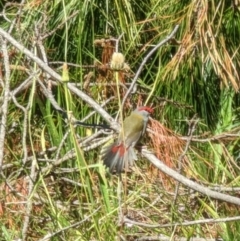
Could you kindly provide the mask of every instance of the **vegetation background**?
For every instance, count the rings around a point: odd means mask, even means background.
[[[122,112],[124,117],[137,105],[146,104],[154,107],[155,111],[149,124],[150,130],[142,142],[167,165],[190,179],[210,188],[238,197],[240,184],[239,145],[240,117],[239,113],[240,29],[240,0],[152,0],[146,1],[126,0],[106,1],[100,0],[22,0],[22,1],[0,1],[0,28],[40,59],[54,71],[60,74],[65,84],[59,84],[25,52],[16,48],[10,41],[6,41],[1,30],[0,75],[1,105],[0,154],[1,177],[0,190],[0,240],[176,240],[181,237],[187,240],[197,240],[201,237],[205,240],[240,240],[240,221],[231,221],[230,217],[239,217],[239,207],[225,202],[215,200],[195,192],[162,173],[145,159],[141,158],[131,172],[123,176],[122,186],[118,176],[106,174],[99,157],[101,142],[109,133],[81,126],[75,127],[52,103],[53,98],[58,105],[79,120],[89,123],[108,123],[85,100],[67,88],[68,80],[102,106],[112,117],[116,116],[125,93],[145,57],[159,42],[163,40],[179,25],[176,35],[154,52],[144,65],[137,82],[137,91],[127,99]],[[126,63],[121,71],[115,72],[108,67],[112,54],[116,49],[116,40],[120,37],[118,51],[124,54]],[[46,91],[52,91],[52,96]]]

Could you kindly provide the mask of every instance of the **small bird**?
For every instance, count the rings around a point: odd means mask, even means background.
[[[112,173],[115,171],[120,174],[124,169],[128,171],[128,167],[133,165],[134,161],[138,159],[134,150],[134,147],[144,133],[145,133],[148,120],[151,113],[153,113],[153,109],[151,107],[143,106],[137,108],[123,121],[123,125],[117,140],[113,143],[103,148],[102,153],[102,158],[105,166],[108,167],[110,172]]]

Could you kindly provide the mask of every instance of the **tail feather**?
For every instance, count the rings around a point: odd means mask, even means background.
[[[125,155],[126,157],[125,153],[124,156],[122,156],[116,160],[115,165],[115,169],[117,173],[120,173],[124,170],[125,166]],[[113,169],[112,172],[114,171]]]
[[[101,155],[102,153],[102,158],[105,166],[108,167],[110,172],[114,172],[113,171],[115,168],[118,158],[117,151],[113,152],[112,149],[115,148],[116,144],[117,143],[112,143],[112,144],[108,146],[103,148]]]
[[[135,160],[137,160],[137,157],[135,152],[132,146],[126,149],[126,147],[122,144],[116,143],[116,142],[106,147],[102,150],[102,158],[105,166],[108,167],[110,172],[112,172],[116,171],[117,173],[121,173],[124,169],[126,170],[130,169],[128,168],[133,165]]]
[[[136,161],[138,159],[134,149],[131,145],[128,150],[128,161],[131,167],[134,163],[134,161]]]

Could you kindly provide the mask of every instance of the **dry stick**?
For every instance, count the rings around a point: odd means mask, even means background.
[[[22,163],[25,164],[26,164],[28,156],[27,143],[27,133],[28,121],[27,123],[28,117],[28,108],[26,108],[19,104],[16,98],[14,97],[16,96],[12,96],[12,99],[14,103],[18,108],[22,110],[24,114],[23,127],[22,141],[23,155]],[[23,171],[22,170],[22,168],[20,168],[19,172]]]
[[[42,26],[38,26],[37,25],[36,23],[35,28],[35,33],[36,43],[37,49],[39,49],[40,54],[44,63],[48,64],[47,54],[46,53],[45,49],[43,45],[43,39],[42,39],[40,34],[39,29],[42,29]],[[44,82],[47,83],[49,93],[50,92],[52,91],[52,82],[49,74],[46,74]],[[41,25],[42,25],[47,21],[42,20],[41,23]],[[46,18],[45,14],[44,17],[45,18]],[[46,29],[45,27],[47,26],[45,26],[44,29]],[[38,80],[39,82],[39,79]]]
[[[238,192],[240,191],[240,187],[226,187],[222,186],[218,185],[220,186],[210,186],[208,187],[209,189],[214,190],[220,192]]]
[[[122,110],[123,108],[124,104],[126,100],[130,94],[135,85],[138,78],[143,68],[147,61],[156,50],[163,45],[169,41],[176,33],[179,27],[179,25],[176,25],[172,32],[171,32],[169,36],[168,36],[153,48],[146,56],[143,60],[131,84],[131,85],[128,90],[123,99],[122,104]]]
[[[210,189],[190,180],[167,166],[161,161],[151,152],[146,149],[142,149],[142,153],[144,157],[145,157],[154,165],[160,170],[177,181],[188,187],[205,195],[212,198],[224,201],[230,203],[238,205],[240,205],[240,199],[229,195],[210,190]]]
[[[43,168],[42,168],[41,172],[43,176],[44,175],[50,172],[55,166],[58,166],[62,163],[66,161],[68,161],[73,158],[76,157],[76,152],[74,152],[70,151],[61,158],[56,160],[52,160],[54,161],[50,163],[51,164]],[[82,147],[81,143],[80,146],[81,147],[83,151],[88,151],[96,148],[102,145],[108,141],[111,140],[112,136],[107,136],[109,137],[104,138],[98,142],[92,144],[85,147],[86,146]]]
[[[95,114],[96,114],[96,111],[93,111],[90,113],[82,119],[81,118],[80,122],[84,122],[88,119]],[[115,99],[115,96],[113,96],[109,98],[108,99],[101,103],[101,107],[103,107],[107,105],[111,100]]]
[[[27,161],[28,156],[27,143],[27,136],[28,118],[28,114],[29,106],[26,108],[20,105],[16,99],[15,95],[19,92],[26,87],[22,84],[19,85],[21,86],[19,86],[12,91],[11,92],[11,97],[15,105],[19,108],[24,112],[23,129],[22,141],[23,151],[23,158],[22,162],[24,165]],[[32,79],[36,77],[39,73],[39,71],[38,71],[35,73],[30,73],[28,70],[29,77],[22,83],[25,83],[25,85],[29,85],[32,84]],[[19,171],[21,171],[20,169]]]
[[[18,42],[9,34],[1,28],[0,29],[0,35],[7,40],[14,46],[18,49],[24,54],[34,61],[36,64],[44,70],[55,79],[59,81],[60,82],[62,82],[62,79],[60,75],[58,74],[48,66],[39,58],[26,48],[23,45]]]
[[[2,50],[4,59],[5,77],[4,99],[2,107],[2,118],[1,122],[0,139],[0,168],[1,176],[5,179],[6,179],[3,173],[2,172],[2,162],[3,160],[4,142],[6,131],[6,130],[8,103],[10,99],[10,73],[9,56],[8,56],[6,40],[3,40],[1,36],[0,37],[0,41],[2,44]],[[23,240],[25,240],[27,236],[27,232],[28,228],[30,215],[32,208],[32,203],[30,200],[28,203],[27,201],[26,213],[27,213],[24,219],[25,219],[22,232]],[[32,192],[33,186],[32,180],[29,180],[29,193]],[[30,173],[34,173],[36,172],[32,172]]]
[[[101,138],[101,140],[87,145],[85,144],[87,143],[94,139],[98,136],[103,133],[103,130],[98,131],[100,132],[95,133],[91,136],[89,137],[83,142],[79,144],[83,151],[89,151],[98,147],[102,145],[112,139],[112,137],[111,135],[104,138]],[[54,167],[58,166],[64,162],[76,157],[76,152],[73,150],[65,154],[63,158],[57,159],[56,158],[51,160],[52,159],[47,160],[49,164],[49,165],[41,169],[41,174],[44,175],[45,175],[51,171]],[[10,168],[14,165],[12,164],[5,164],[3,168],[5,169]],[[31,156],[33,157],[29,157],[27,161],[29,161],[33,162],[35,158],[35,156]],[[21,197],[22,197],[22,195],[18,193],[11,187],[10,188],[16,193]],[[52,150],[50,149],[47,151],[56,151],[57,148],[53,147]],[[46,152],[42,152],[41,155],[44,155],[45,153]]]
[[[14,96],[15,96],[21,92],[29,87],[32,83],[32,79],[41,73],[39,72],[41,71],[34,73],[30,73],[28,70],[27,72],[29,76],[26,80],[24,80],[21,84],[11,91],[11,97]]]
[[[4,145],[5,141],[7,120],[8,106],[9,99],[10,93],[10,70],[9,57],[7,47],[7,41],[0,36],[0,46],[2,46],[3,60],[4,64],[5,76],[4,92],[3,103],[1,107],[1,114],[0,133],[0,173],[3,178],[4,176],[2,170],[3,159],[4,155]]]
[[[41,80],[38,80],[38,82],[41,86],[44,94],[48,99],[51,103],[55,109],[61,112],[65,112],[64,111],[58,104],[56,100],[55,100],[53,95],[51,91],[48,90],[42,82]],[[55,158],[55,160],[58,160],[59,158],[60,152],[64,144],[66,139],[70,132],[70,130],[68,130],[65,134],[63,138],[62,139],[61,143],[59,144]],[[88,117],[85,117],[81,122],[85,121],[88,118],[90,118],[91,115],[95,113],[95,111],[94,111],[88,115]],[[105,106],[112,98],[108,99],[108,100],[101,104],[101,107]],[[100,133],[99,134],[100,136]]]
[[[22,239],[23,241],[27,240],[28,236],[28,232],[30,223],[30,217],[32,212],[33,204],[32,196],[34,189],[34,183],[36,182],[38,171],[38,167],[37,160],[32,141],[31,129],[29,124],[30,120],[31,112],[33,104],[34,95],[36,86],[36,80],[34,80],[32,85],[31,92],[26,110],[24,114],[24,131],[28,131],[30,138],[31,147],[33,151],[33,156],[34,156],[33,160],[31,164],[31,170],[28,179],[28,191],[26,207],[25,213],[22,230]]]
[[[52,148],[48,148],[47,150],[39,152],[38,154],[37,152],[38,158],[39,161],[41,159],[39,158],[43,156],[47,153],[46,152],[52,153],[56,151],[57,149],[57,147],[50,147]],[[15,166],[15,163],[10,163],[8,164],[4,164],[2,168],[2,170],[7,170],[5,169],[11,168]],[[31,162],[34,160],[35,156],[31,156],[27,157],[26,163]],[[50,162],[53,160],[48,160],[48,162]],[[18,195],[22,197],[22,195],[18,194]],[[15,192],[16,194],[16,191]]]
[[[109,39],[115,41],[116,42],[115,51],[117,54],[119,50],[119,43],[124,34],[123,32],[117,39],[113,38]]]
[[[239,138],[239,134],[234,134],[226,132],[218,135],[217,135],[205,138],[201,138],[201,136],[194,136],[192,139],[192,141],[197,142],[204,143],[214,141],[220,141],[221,139],[225,140],[224,139],[228,138],[232,140],[240,139]],[[188,137],[184,137],[184,136],[182,137],[178,137],[182,140],[187,140]],[[236,130],[237,132],[240,130]]]
[[[47,64],[48,62],[47,55],[45,49],[43,45],[43,43],[39,30],[39,28],[41,28],[39,25],[38,27],[36,23],[35,28],[35,29],[34,33],[35,31],[36,44],[37,48],[38,48],[43,61]],[[50,76],[47,76],[47,79],[49,79],[48,77]]]
[[[170,237],[166,236],[159,234],[161,235],[155,236],[142,236],[133,240],[138,241],[171,241],[176,239],[173,239],[173,237]],[[193,241],[223,241],[223,239],[209,238],[192,237],[189,239],[190,238],[176,237],[178,238],[175,240],[181,241],[190,241],[188,240]]]
[[[181,222],[166,224],[151,224],[139,222],[133,220],[126,217],[124,217],[124,222],[129,224],[139,226],[151,228],[164,228],[176,226],[187,226],[199,224],[215,223],[226,222],[236,221],[240,220],[240,216],[234,216],[236,217],[232,217],[213,219],[205,219],[192,221],[188,221],[180,223]]]
[[[46,35],[41,36],[41,40],[43,40],[55,33],[58,29],[62,28],[66,23],[66,22],[74,17],[79,14],[79,11],[76,11],[74,12],[69,16],[64,20],[66,21],[64,21],[60,24],[54,29],[47,33],[44,34]]]
[[[32,193],[34,189],[34,184],[36,180],[38,172],[37,173],[37,169],[36,158],[34,158],[34,160],[31,165],[31,170],[28,182],[29,182],[28,193],[26,207],[25,215],[23,224],[22,233],[22,239],[23,241],[27,240],[28,232],[30,221],[30,216],[32,212],[33,202],[32,197]]]
[[[4,95],[3,96],[3,103],[1,107],[1,114],[0,133],[0,176],[1,176],[3,180],[5,180],[7,186],[18,195],[22,197],[22,195],[15,191],[13,187],[11,185],[7,180],[4,174],[2,169],[4,153],[4,147],[6,132],[7,116],[8,110],[8,106],[10,99],[11,94],[10,91],[10,70],[9,57],[7,49],[7,41],[5,40],[0,36],[0,45],[2,48],[3,57],[3,61],[5,73]]]
[[[0,35],[4,37],[3,38],[7,39],[10,43],[31,59],[40,67],[46,72],[53,78],[57,80],[61,83],[62,83],[62,77],[53,70],[45,63],[39,58],[26,48],[18,42],[5,31],[1,28],[0,29]],[[67,83],[67,87],[74,93],[86,102],[100,114],[106,121],[111,123],[112,124],[112,128],[118,130],[119,128],[117,124],[113,119],[101,106],[85,93],[78,89],[72,84],[71,83]]]
[[[181,173],[182,167],[182,163],[183,159],[185,156],[189,148],[193,134],[193,133],[198,122],[199,121],[195,119],[196,115],[194,115],[194,117],[190,120],[189,124],[188,137],[186,145],[182,154],[179,156],[178,161],[178,173]],[[177,200],[179,188],[180,187],[180,183],[178,182],[175,188],[174,200],[173,205],[175,205]]]
[[[65,112],[59,105],[55,99],[52,93],[52,91],[47,88],[39,78],[37,78],[37,81],[38,83],[41,87],[42,88],[42,92],[49,101],[51,104],[55,109],[56,110],[61,113],[64,113]]]
[[[58,104],[53,95],[51,91],[48,90],[42,82],[42,81],[38,79],[38,82],[42,88],[42,90],[47,99],[50,101],[54,108],[62,113],[64,112],[64,111]],[[55,159],[56,160],[58,160],[60,153],[61,150],[63,145],[64,145],[66,139],[69,134],[69,130],[68,130],[63,137],[61,142],[58,147],[57,152]],[[90,114],[80,121],[80,123],[82,123],[93,115],[97,111],[92,111]],[[104,107],[111,99],[112,101],[112,97],[102,103],[101,106],[102,107]],[[73,123],[74,125],[74,120]],[[73,117],[72,119],[74,119]]]
[[[4,143],[6,132],[7,115],[8,109],[8,103],[12,97],[12,93],[10,91],[10,71],[9,58],[7,50],[6,40],[3,40],[1,36],[0,37],[0,42],[2,46],[2,50],[4,62],[5,76],[4,93],[3,103],[1,109],[2,107],[2,116],[0,130],[0,174],[5,181],[10,190],[16,194],[21,197],[23,197],[22,194],[15,190],[7,180],[5,176],[2,171],[3,163],[4,147]],[[25,108],[18,104],[14,96],[13,100],[17,107],[18,107],[23,110]]]
[[[70,83],[68,83],[67,86],[69,89],[83,100],[86,102],[98,112],[105,120],[111,124],[111,128],[116,129],[114,130],[119,130],[119,126],[109,114],[96,102],[93,99]]]
[[[21,18],[21,14],[23,10],[24,6],[25,7],[24,3],[25,5],[25,0],[21,0],[23,1],[19,4],[18,4],[17,8],[18,8],[17,14],[16,12],[15,17],[11,22],[10,29],[9,27],[8,33],[11,34],[11,33],[14,28],[14,25],[15,27],[17,21]],[[4,5],[7,6],[7,5],[8,4]]]

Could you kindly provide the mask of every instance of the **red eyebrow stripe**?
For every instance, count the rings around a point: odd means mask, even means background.
[[[139,111],[144,110],[150,113],[153,113],[153,109],[150,107],[145,106],[138,108]]]

